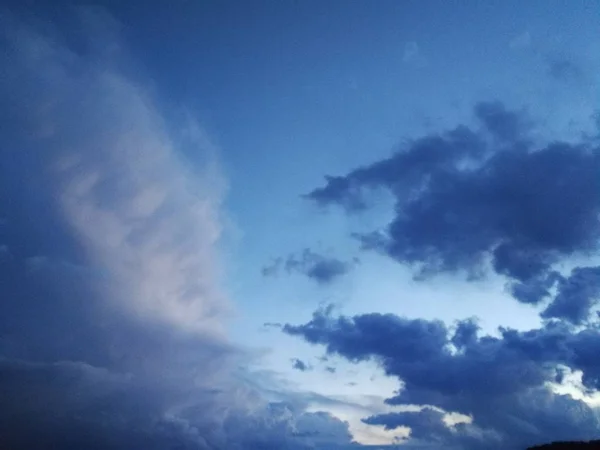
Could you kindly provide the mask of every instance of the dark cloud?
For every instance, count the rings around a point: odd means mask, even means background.
[[[14,449],[113,449],[118,450],[141,449],[211,449],[258,450],[287,448],[301,450],[320,445],[342,448],[351,440],[346,424],[326,413],[307,413],[292,403],[279,402],[253,405],[253,415],[240,410],[218,411],[225,393],[214,389],[189,391],[172,386],[170,389],[140,380],[128,373],[116,373],[84,364],[67,362],[46,364],[1,360],[0,365],[0,397],[3,401],[0,410],[0,447]]]
[[[372,425],[380,425],[388,430],[392,430],[402,426],[410,428],[410,438],[425,440],[442,443],[451,436],[451,431],[443,422],[444,413],[430,408],[425,408],[419,411],[401,412],[386,413],[365,418],[362,422]]]
[[[590,319],[595,307],[600,299],[600,267],[576,267],[569,274],[564,276],[554,270],[545,275],[523,282],[513,283],[510,287],[513,296],[523,303],[538,304],[545,300],[549,300],[549,303],[541,313],[542,318],[553,318],[566,320],[574,324],[581,325]]]
[[[124,316],[122,312],[103,307],[98,291],[99,282],[89,269],[46,258],[37,257],[24,259],[16,258],[0,263],[1,290],[3,299],[0,327],[0,447],[15,449],[87,448],[118,449],[142,448],[157,449],[173,448],[190,449],[212,448],[222,445],[224,438],[234,440],[233,436],[219,435],[226,423],[226,417],[217,412],[223,403],[238,409],[241,405],[228,399],[222,392],[238,389],[243,398],[251,394],[248,388],[235,382],[231,377],[236,351],[224,344],[204,337],[191,337],[166,327],[143,323]],[[190,403],[212,413],[208,415],[189,417],[173,410]],[[198,377],[197,367],[203,367],[202,377]]]
[[[452,344],[459,350],[463,349],[477,340],[478,333],[480,328],[479,327],[474,319],[470,319],[458,322],[454,334],[451,339]]]
[[[38,364],[3,360],[0,364],[0,396],[2,403],[0,410],[0,444],[3,448],[20,449],[30,448],[49,449],[55,448],[68,449],[84,448],[97,449],[118,449],[141,448],[157,449],[172,448],[190,449],[209,448],[200,434],[207,435],[204,429],[202,433],[182,421],[165,416],[163,400],[156,396],[156,392],[134,381],[127,374],[117,374],[82,363],[66,363]]]
[[[513,143],[518,141],[523,138],[528,130],[529,126],[523,115],[519,115],[507,110],[502,102],[482,102],[477,104],[474,109],[475,114],[489,132],[500,141]]]
[[[477,160],[484,156],[486,150],[485,143],[479,135],[464,127],[459,127],[444,134],[428,136],[410,142],[408,150],[397,152],[391,157],[368,166],[359,168],[344,176],[326,176],[327,182],[325,186],[314,190],[305,197],[314,201],[323,206],[335,204],[343,206],[347,211],[360,211],[368,207],[365,197],[365,189],[388,188],[400,191],[418,190],[425,183],[424,175],[435,173],[452,168],[460,162],[465,162],[472,159]]]
[[[598,250],[600,239],[600,148],[590,140],[578,143],[556,142],[536,146],[528,136],[529,122],[522,114],[509,111],[499,102],[475,105],[475,116],[482,128],[474,130],[464,126],[443,134],[428,136],[412,141],[390,158],[356,169],[344,176],[327,177],[327,184],[306,196],[321,205],[337,204],[351,210],[368,208],[365,192],[383,188],[395,197],[395,218],[383,229],[356,236],[366,248],[381,251],[398,261],[415,267],[417,277],[424,277],[440,272],[466,272],[470,277],[483,275],[490,260],[493,271],[510,278],[512,295],[522,302],[536,304],[550,295],[549,289],[562,277],[552,269],[556,263],[572,256],[589,256]],[[586,300],[578,297],[579,312],[569,311],[562,305],[567,297],[573,297],[573,289],[560,296],[546,312],[547,317],[561,316],[579,323],[588,310]]]
[[[552,271],[548,273],[523,282],[513,282],[508,285],[512,294],[516,299],[523,303],[536,305],[542,301],[547,297],[551,295],[550,290],[557,282],[563,278],[558,272]]]
[[[324,369],[328,372],[334,374],[332,373],[336,373],[336,368],[334,367],[328,366]]]
[[[404,425],[411,427],[419,437],[435,439],[464,448],[522,448],[532,444],[561,439],[589,439],[595,436],[600,423],[597,412],[586,404],[569,396],[555,394],[546,385],[557,380],[557,371],[562,367],[582,371],[584,386],[594,390],[600,387],[600,365],[594,355],[600,350],[600,332],[594,328],[576,331],[564,323],[549,323],[543,328],[526,332],[502,328],[500,337],[480,336],[473,320],[460,322],[453,333],[442,322],[403,318],[389,314],[369,314],[350,317],[333,317],[330,310],[316,312],[311,321],[303,325],[285,325],[284,332],[304,338],[309,343],[324,345],[328,353],[342,356],[351,361],[375,360],[387,374],[397,378],[403,387],[399,393],[385,402],[391,405],[424,405],[471,416],[474,423],[457,425],[449,429],[442,425],[435,410],[425,410],[421,413],[394,413],[368,418],[366,422],[392,428]],[[453,352],[451,344],[458,350]]]
[[[276,259],[272,264],[263,268],[261,273],[265,276],[275,276],[282,268],[287,273],[300,273],[306,276],[320,284],[329,284],[352,269],[353,264],[332,257],[328,257],[315,252],[308,247],[298,254],[290,254],[286,259],[280,258]]]
[[[303,372],[311,370],[312,368],[310,365],[299,359],[295,358],[294,358],[290,361],[292,361],[292,367],[295,369]]]
[[[561,277],[558,282],[557,293],[546,309],[542,313],[542,317],[549,318],[562,318],[570,321],[575,324],[581,324],[589,318],[592,309],[600,299],[600,267],[579,267],[572,270],[571,274],[567,278]]]

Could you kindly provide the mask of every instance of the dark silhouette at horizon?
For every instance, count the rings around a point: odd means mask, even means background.
[[[593,441],[576,441],[554,442],[549,444],[545,444],[531,447],[528,448],[528,450],[578,450],[576,449],[587,450],[600,449],[600,440],[595,440]]]

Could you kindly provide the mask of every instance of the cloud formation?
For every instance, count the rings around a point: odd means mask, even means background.
[[[547,318],[562,318],[576,324],[580,325],[590,318],[592,310],[600,299],[600,267],[577,267],[573,269],[568,277],[564,277],[557,275],[553,276],[557,281],[557,293],[547,307],[542,313],[542,317]]]
[[[343,261],[334,257],[330,257],[317,253],[307,248],[298,254],[291,254],[286,258],[277,258],[271,265],[265,266],[262,271],[263,276],[273,276],[279,273],[282,269],[287,273],[300,273],[320,284],[325,285],[329,284],[338,278],[344,275],[352,269],[357,260],[352,263]]]
[[[515,298],[533,304],[550,294],[549,290],[560,277],[553,268],[558,262],[570,257],[587,257],[597,251],[600,235],[600,151],[595,141],[535,143],[529,132],[533,123],[522,113],[509,111],[498,101],[476,104],[474,112],[479,128],[461,126],[443,133],[426,136],[412,141],[389,158],[358,168],[343,176],[328,176],[326,185],[312,191],[306,197],[321,205],[338,205],[349,211],[368,210],[367,191],[387,190],[395,198],[395,217],[385,228],[357,236],[365,248],[383,252],[399,262],[413,266],[417,276],[426,277],[440,272],[465,273],[470,277],[483,275],[488,267],[509,279]],[[555,305],[548,310],[548,317],[560,314],[578,323],[587,311],[569,312]]]
[[[500,328],[496,336],[482,334],[475,318],[463,320],[450,327],[442,322],[375,313],[352,316],[335,316],[331,308],[317,311],[307,324],[283,326],[283,331],[356,363],[372,359],[390,376],[397,378],[400,390],[385,402],[401,410],[366,417],[363,422],[393,430],[408,426],[411,431],[410,442],[437,448],[480,449],[521,448],[553,440],[590,439],[597,437],[600,412],[584,401],[567,394],[558,394],[555,386],[567,384],[567,374],[581,374],[583,390],[590,394],[600,390],[599,366],[594,356],[600,349],[600,332],[596,311],[600,294],[599,269],[595,264],[575,266],[596,256],[600,239],[600,149],[596,140],[584,137],[577,142],[558,141],[538,142],[533,136],[534,122],[522,112],[510,111],[500,102],[481,102],[473,107],[475,125],[462,125],[448,131],[411,140],[390,157],[353,170],[342,176],[327,176],[325,185],[310,192],[306,198],[322,206],[337,206],[351,213],[368,211],[373,198],[382,192],[390,193],[395,201],[392,221],[378,230],[353,236],[360,240],[365,250],[376,250],[414,269],[415,277],[422,280],[440,273],[457,274],[470,279],[491,273],[505,277],[510,291],[516,300],[539,307],[543,326],[528,331]],[[449,413],[458,414],[467,420],[451,422]]]
[[[230,307],[220,282],[218,245],[221,231],[220,204],[224,187],[214,159],[214,152],[199,129],[191,124],[175,134],[142,84],[119,69],[119,48],[110,19],[94,10],[83,10],[86,27],[79,27],[81,18],[63,17],[81,44],[74,52],[61,34],[42,34],[9,13],[2,14],[0,100],[3,126],[0,132],[0,242],[9,257],[0,258],[0,349],[0,446],[13,449],[78,448],[126,449],[136,448],[229,449],[309,448],[318,442],[341,446],[351,443],[346,424],[324,413],[307,413],[299,402],[271,403],[236,370],[249,357],[228,343],[224,330]],[[193,148],[198,160],[185,160],[185,148]],[[93,36],[80,30],[97,30]],[[307,434],[307,425],[318,431]]]
[[[441,322],[405,318],[390,314],[368,314],[351,317],[331,315],[331,310],[317,311],[310,322],[302,325],[285,325],[284,332],[301,337],[310,343],[323,345],[329,354],[335,354],[355,362],[373,360],[379,363],[387,375],[397,378],[401,387],[397,395],[386,400],[389,405],[422,405],[427,407],[419,412],[394,412],[365,418],[366,423],[393,429],[403,426],[410,427],[414,438],[431,444],[455,446],[459,448],[524,448],[532,444],[564,439],[590,439],[594,437],[600,424],[598,411],[571,396],[555,394],[547,383],[556,382],[559,366],[582,372],[585,388],[596,390],[600,387],[599,366],[595,355],[600,349],[600,334],[596,328],[577,331],[564,324],[547,324],[544,328],[523,332],[501,328],[499,337],[481,336],[472,321],[459,322],[454,331]],[[444,411],[472,417],[472,423],[464,422],[448,426],[444,421]]]
[[[301,360],[297,358],[293,358],[292,361],[292,367],[297,370],[300,371],[304,372],[310,370],[312,370],[312,367],[308,364]]]

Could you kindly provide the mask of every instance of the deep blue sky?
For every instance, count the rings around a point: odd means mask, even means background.
[[[0,122],[0,381],[0,443],[10,448],[321,449],[400,444],[405,448],[520,449],[546,440],[599,438],[600,365],[598,240],[600,236],[600,161],[598,117],[600,94],[600,4],[596,1],[183,1],[7,2],[1,9]]]

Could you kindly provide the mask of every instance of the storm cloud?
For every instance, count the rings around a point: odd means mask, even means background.
[[[216,162],[215,151],[199,128],[191,122],[173,131],[143,84],[119,68],[121,46],[115,37],[112,19],[96,10],[83,10],[63,18],[65,22],[86,20],[86,27],[73,26],[80,44],[75,52],[52,27],[40,29],[2,11],[0,99],[3,126],[0,132],[0,289],[0,446],[13,449],[78,448],[126,449],[307,448],[319,441],[341,446],[351,443],[346,424],[327,414],[305,412],[302,405],[267,401],[256,387],[244,380],[237,368],[250,357],[230,343],[224,332],[231,305],[221,286],[219,251],[222,222],[220,205],[225,186]],[[198,158],[193,162],[185,159],[190,148]],[[306,423],[319,432],[306,434]]]
[[[401,387],[397,395],[386,400],[389,405],[423,405],[428,407],[419,412],[388,413],[365,418],[366,423],[380,425],[392,430],[401,426],[411,427],[414,438],[437,444],[455,445],[459,448],[523,448],[534,443],[571,438],[590,439],[598,434],[599,412],[582,401],[553,392],[548,383],[557,381],[557,370],[562,367],[581,372],[585,387],[592,390],[599,389],[599,365],[595,356],[600,349],[600,335],[596,329],[577,331],[565,324],[550,323],[543,328],[524,332],[501,328],[499,337],[480,334],[472,321],[459,322],[454,330],[439,321],[405,318],[390,314],[368,314],[349,317],[332,315],[330,310],[322,310],[315,313],[311,321],[302,325],[286,325],[283,332],[300,337],[311,343],[324,346],[329,354],[336,354],[355,362],[375,360],[389,376],[396,377]],[[457,413],[472,418],[472,423],[464,422],[448,426],[443,421],[444,414],[438,411]]]

